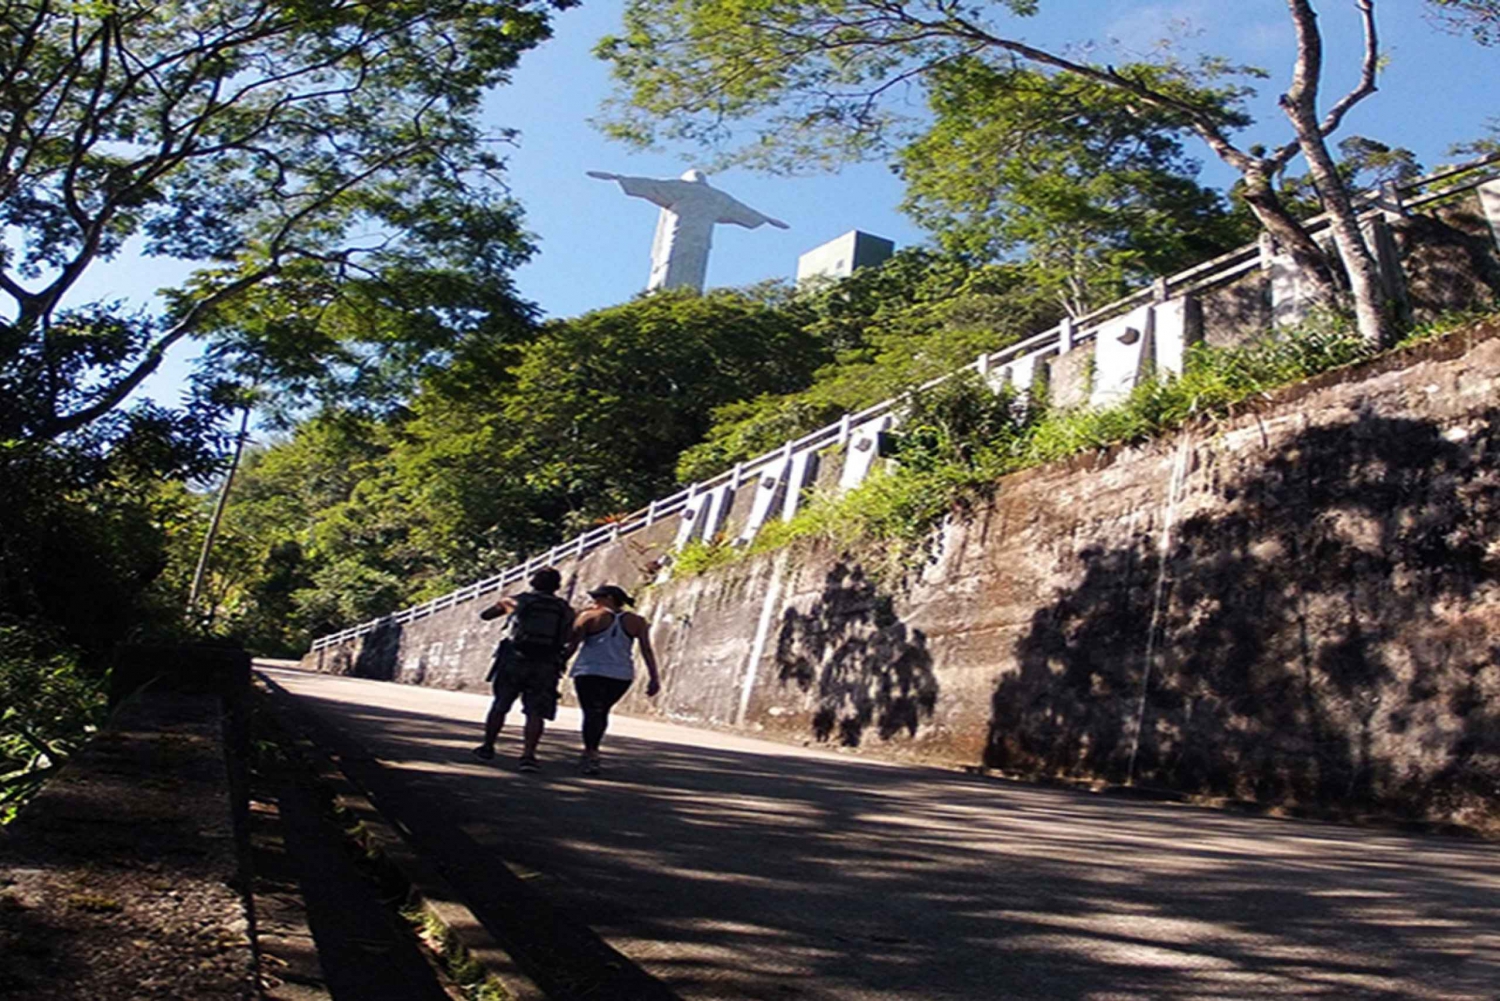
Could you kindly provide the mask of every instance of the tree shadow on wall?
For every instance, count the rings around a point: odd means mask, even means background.
[[[857,746],[871,725],[883,740],[903,732],[914,736],[922,720],[932,716],[939,689],[923,632],[909,629],[894,613],[893,603],[859,567],[840,562],[827,574],[823,592],[805,614],[788,607],[782,622],[775,653],[780,682],[795,684],[804,692],[817,692],[812,724],[815,737],[822,742],[837,739],[843,746]]]
[[[388,619],[380,621],[373,631],[365,636],[350,673],[355,677],[374,680],[391,681],[396,679],[403,626],[396,622]]]
[[[1496,257],[1494,237],[1487,218],[1470,208],[1451,206],[1434,215],[1416,214],[1395,222],[1394,232],[1402,257],[1409,303],[1416,319],[1423,321],[1432,319],[1447,311],[1467,309],[1500,296],[1500,261]]]
[[[1447,434],[1436,424],[1361,413],[1351,424],[1304,430],[1242,480],[1215,482],[1221,513],[1197,515],[1178,525],[1163,567],[1159,537],[1142,533],[1119,547],[1084,551],[1082,580],[1039,609],[1016,647],[1016,668],[994,692],[986,764],[1020,772],[1127,779],[1134,751],[1134,779],[1185,791],[1277,802],[1381,806],[1442,817],[1475,805],[1488,813],[1500,800],[1492,765],[1500,758],[1500,648],[1467,607],[1500,584],[1500,565],[1493,554],[1500,532],[1500,440],[1492,411],[1466,433]]]

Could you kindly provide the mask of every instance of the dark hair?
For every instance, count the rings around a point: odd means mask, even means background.
[[[559,571],[551,567],[544,567],[532,573],[529,579],[529,585],[533,590],[549,594],[553,594],[560,588],[562,581]]]
[[[612,584],[607,584],[595,588],[588,592],[590,597],[611,599],[623,607],[635,604],[633,598],[621,588]]]

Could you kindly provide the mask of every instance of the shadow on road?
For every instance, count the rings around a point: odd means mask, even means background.
[[[1500,990],[1500,857],[1483,844],[1264,819],[1000,783],[928,769],[891,767],[728,741],[718,735],[621,722],[662,740],[610,734],[606,779],[581,779],[569,770],[574,733],[549,734],[539,777],[465,760],[478,724],[401,708],[420,695],[398,686],[329,690],[326,681],[296,685],[301,703],[341,726],[378,759],[367,766],[376,797],[449,872],[493,931],[516,935],[533,903],[546,909],[537,927],[585,926],[609,941],[657,988],[693,998],[1389,998],[1493,998]],[[588,983],[556,983],[552,997],[619,997]],[[494,882],[498,858],[523,878]]]

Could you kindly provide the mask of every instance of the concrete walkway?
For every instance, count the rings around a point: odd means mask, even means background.
[[[377,803],[439,860],[492,931],[524,926],[532,909],[552,942],[576,930],[591,942],[600,968],[626,968],[635,985],[598,990],[549,975],[548,996],[720,999],[1248,999],[1269,998],[1500,999],[1500,848],[1475,842],[1225,814],[1201,809],[1023,786],[621,717],[611,729],[604,778],[582,778],[575,773],[577,717],[565,709],[544,746],[540,775],[515,772],[516,729],[509,725],[495,765],[469,759],[488,700],[481,696],[270,669],[264,673],[352,740],[345,757],[365,757]]]

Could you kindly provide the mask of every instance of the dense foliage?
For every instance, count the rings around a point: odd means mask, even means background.
[[[688,482],[718,473],[735,462],[753,457],[801,435],[971,361],[981,352],[991,352],[1053,324],[1065,311],[1052,290],[1031,283],[1024,264],[975,265],[958,256],[913,249],[900,251],[880,268],[861,271],[841,282],[803,297],[799,303],[810,312],[809,327],[835,354],[831,362],[816,372],[810,384],[723,405],[702,443],[684,451],[677,465],[680,481]]]
[[[427,379],[402,412],[382,420],[335,410],[300,425],[290,436],[252,454],[226,515],[224,538],[210,582],[218,626],[245,635],[257,648],[298,654],[310,638],[473,580],[593,524],[639,507],[674,487],[676,456],[708,433],[716,409],[727,403],[806,383],[828,354],[803,322],[810,313],[798,304],[730,292],[661,293],[543,326],[529,344],[500,343],[489,356],[469,355],[463,365]]]
[[[23,801],[92,734],[103,716],[103,696],[98,683],[78,669],[77,654],[58,641],[44,623],[0,619],[0,823],[8,822]]]

